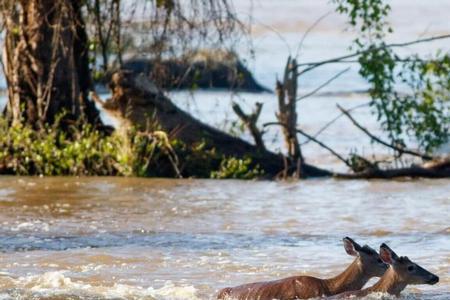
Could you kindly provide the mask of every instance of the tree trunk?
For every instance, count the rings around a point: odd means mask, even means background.
[[[378,168],[369,168],[363,171],[350,174],[335,174],[334,176],[338,178],[353,179],[390,179],[402,177],[419,178],[450,178],[450,156],[445,158],[432,160],[422,165],[413,165],[409,167],[390,169],[383,170]]]
[[[279,111],[276,115],[279,122],[282,126],[282,131],[285,139],[285,143],[287,148],[290,168],[294,167],[295,171],[295,175],[299,178],[304,176],[303,172],[304,160],[297,135],[297,113],[296,109],[297,95],[297,91],[298,69],[296,60],[289,57],[285,69],[284,79],[282,83],[277,80],[276,87],[279,107]]]
[[[10,1],[9,8],[3,11],[6,22],[5,52],[5,71],[8,85],[9,101],[6,110],[6,114],[13,124],[22,123],[28,123],[39,129],[47,123],[53,123],[58,115],[64,113],[63,121],[75,121],[82,120],[96,125],[100,124],[99,114],[93,102],[89,101],[88,95],[91,85],[88,56],[87,37],[79,0],[22,0],[20,1]]]
[[[190,147],[195,148],[204,143],[203,152],[212,151],[220,156],[243,158],[251,158],[253,163],[260,166],[266,175],[272,178],[282,173],[285,168],[284,157],[250,144],[240,139],[227,134],[203,123],[179,108],[169,99],[143,74],[137,75],[131,72],[120,71],[114,74],[110,85],[113,97],[103,104],[100,99],[96,100],[102,104],[106,112],[111,114],[117,118],[125,128],[130,125],[142,131],[152,130],[152,126],[169,133],[171,137],[181,141]],[[331,176],[332,173],[304,163],[303,168],[305,177],[318,177]],[[181,171],[185,177],[200,177],[199,171],[194,168],[190,170],[185,169]],[[180,156],[180,160],[185,159]]]

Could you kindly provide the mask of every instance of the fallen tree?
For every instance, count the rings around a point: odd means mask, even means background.
[[[391,169],[387,169],[371,168],[364,171],[351,174],[335,174],[334,176],[338,178],[351,179],[389,179],[401,177],[408,177],[415,178],[419,177],[424,178],[450,178],[450,158],[445,159],[438,159],[432,162],[426,163],[422,165],[413,165],[409,167]]]
[[[371,140],[397,152],[398,158],[404,155],[408,155],[421,158],[426,163],[420,164],[412,164],[411,166],[398,168],[379,168],[379,161],[371,161],[363,157],[353,154],[350,158],[345,158],[330,147],[326,145],[313,136],[306,133],[302,129],[297,129],[297,132],[326,150],[345,164],[354,172],[352,173],[333,173],[333,177],[344,179],[389,179],[403,177],[418,178],[416,177],[427,178],[450,178],[450,156],[444,158],[440,157],[435,157],[409,149],[390,144],[377,137],[357,122],[351,115],[349,111],[344,109],[338,105],[343,115],[347,117],[354,125],[368,136]],[[280,125],[280,123],[267,124],[270,125]]]
[[[259,167],[267,177],[272,178],[291,171],[283,155],[274,153],[223,132],[201,122],[179,108],[168,98],[143,74],[138,74],[128,71],[120,71],[112,75],[110,86],[112,94],[111,98],[103,102],[97,97],[93,97],[108,113],[116,117],[121,123],[121,127],[128,128],[135,128],[140,131],[145,132],[159,130],[167,132],[172,140],[180,142],[183,146],[177,150],[186,152],[179,156],[180,160],[179,169],[183,177],[209,177],[209,173],[204,172],[205,166],[201,164],[208,164],[207,169],[211,170],[218,169],[223,159],[231,157],[245,159],[250,157],[253,167]],[[332,176],[331,172],[307,164],[303,164],[303,177],[315,177]],[[162,165],[157,166],[162,171],[157,175],[172,176],[171,167]],[[202,155],[195,155],[195,149],[201,148]],[[203,156],[208,152],[208,157]]]
[[[345,72],[347,69],[340,72],[312,92],[297,98],[297,86],[296,81],[299,73],[297,69],[298,65],[295,60],[289,58],[285,68],[285,74],[283,82],[277,82],[277,89],[279,104],[279,112],[276,114],[278,121],[265,123],[264,126],[281,126],[288,151],[287,159],[292,169],[297,165],[297,170],[290,174],[298,177],[302,177],[301,172],[304,159],[301,153],[301,146],[310,141],[318,145],[330,153],[345,164],[352,173],[347,173],[329,172],[330,176],[346,179],[364,179],[381,178],[388,179],[402,177],[445,178],[450,177],[450,157],[444,158],[431,156],[432,155],[408,148],[402,144],[397,145],[386,141],[376,136],[363,126],[356,121],[351,115],[350,110],[346,110],[338,105],[341,114],[330,122],[315,135],[309,134],[297,127],[296,102],[309,97]],[[345,157],[321,141],[316,138],[326,127],[328,127],[341,116],[347,117],[352,123],[357,128],[369,137],[372,141],[396,152],[394,157],[397,162],[402,156],[407,155],[426,163],[420,164],[421,163],[412,164],[408,167],[380,168],[381,162],[376,160],[372,161],[364,157],[354,154]],[[300,144],[296,134],[299,134],[307,138],[307,142]],[[363,107],[359,106],[353,109]]]

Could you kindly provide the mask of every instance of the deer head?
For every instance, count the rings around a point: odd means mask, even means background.
[[[380,257],[385,263],[390,265],[395,272],[398,277],[397,280],[405,284],[428,284],[432,285],[437,283],[439,281],[439,277],[426,270],[417,264],[413,262],[407,257],[400,257],[391,249],[387,245],[383,243],[380,247]]]
[[[381,277],[385,272],[388,268],[388,265],[384,263],[377,252],[373,249],[367,245],[361,246],[352,239],[346,236],[343,240],[344,244],[344,248],[349,255],[357,257],[363,272],[369,277]]]

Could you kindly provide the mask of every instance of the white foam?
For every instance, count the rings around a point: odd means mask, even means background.
[[[66,272],[62,271],[56,271],[40,274],[20,277],[12,280],[16,288],[22,290],[26,293],[30,292],[34,296],[41,296],[46,297],[66,295],[87,296],[92,296],[109,299],[113,298],[128,299],[183,300],[200,300],[197,296],[197,290],[192,286],[186,285],[180,286],[168,281],[160,288],[133,286],[125,284],[115,284],[112,286],[98,286],[76,281],[67,276]],[[5,299],[11,299],[10,295],[6,294],[0,294],[0,300]]]
[[[401,298],[397,298],[396,296],[388,294],[389,293],[372,293],[364,297],[360,298],[354,298],[352,299],[371,300],[396,300],[400,299],[409,300],[415,300],[422,299],[416,295],[403,292],[400,297]]]
[[[35,221],[18,223],[10,228],[13,231],[41,231],[48,232],[50,228],[50,226],[48,223],[40,221],[41,220],[33,220]]]

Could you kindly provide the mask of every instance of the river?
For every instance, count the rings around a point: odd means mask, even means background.
[[[450,291],[450,230],[448,219],[450,208],[450,189],[448,180],[363,181],[313,180],[302,182],[179,180],[116,178],[26,178],[6,177],[0,181],[0,219],[2,223],[0,231],[0,299],[69,299],[212,299],[220,288],[249,281],[273,279],[296,274],[309,274],[326,277],[336,274],[352,261],[352,257],[346,255],[340,239],[348,235],[375,248],[382,242],[387,242],[399,255],[408,255],[411,259],[440,276],[440,284],[433,286],[419,286],[408,288],[404,293],[406,299],[447,299]]]

